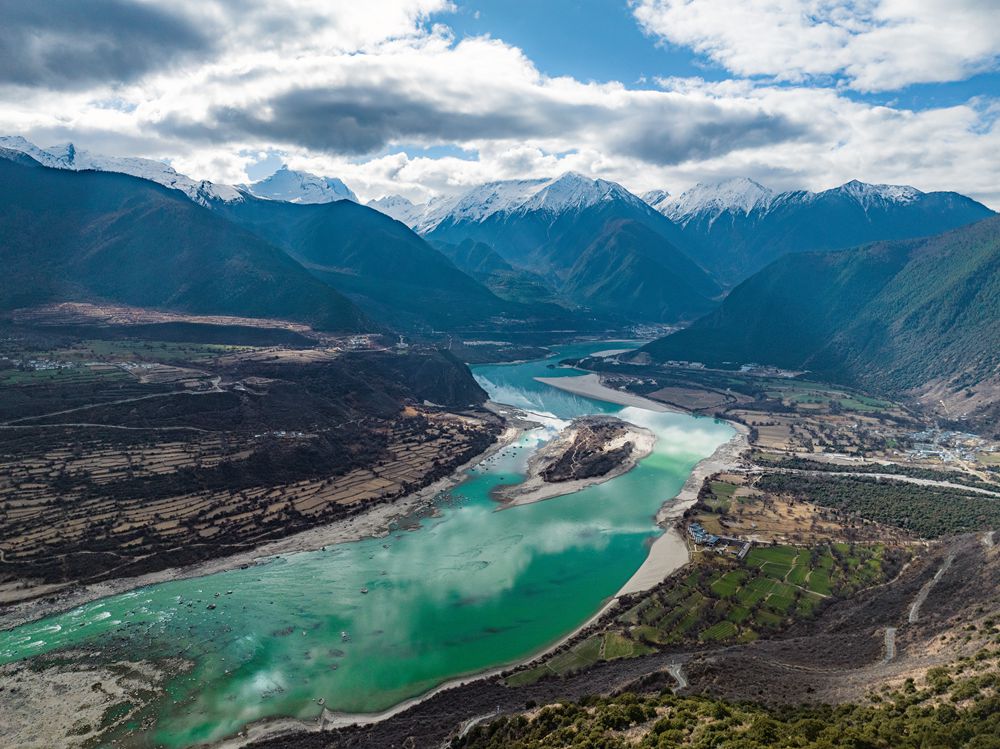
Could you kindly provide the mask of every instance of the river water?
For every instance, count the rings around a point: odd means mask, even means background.
[[[0,634],[0,664],[70,647],[88,649],[99,662],[183,656],[194,666],[168,683],[168,697],[152,704],[118,736],[118,745],[184,747],[221,739],[258,720],[282,716],[314,719],[324,707],[343,712],[378,712],[455,677],[518,661],[548,646],[587,620],[627,581],[644,560],[650,541],[659,533],[653,518],[660,505],[678,492],[694,465],[731,436],[731,427],[714,420],[619,406],[575,396],[536,382],[534,376],[578,376],[575,370],[548,368],[553,362],[610,347],[607,342],[562,347],[552,359],[519,364],[479,366],[473,372],[494,400],[538,413],[546,424],[470,471],[465,482],[441,496],[416,530],[395,530],[387,536],[271,559],[266,564],[152,586],[101,600]],[[653,430],[658,438],[654,452],[629,473],[571,495],[497,512],[488,492],[498,484],[519,481],[529,454],[567,419],[590,413],[612,413]]]

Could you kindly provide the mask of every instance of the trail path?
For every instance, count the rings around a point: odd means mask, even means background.
[[[673,663],[668,666],[667,670],[677,683],[677,684],[673,691],[678,692],[687,688],[689,683],[683,672],[682,663]]]
[[[762,467],[755,467],[751,472],[758,473],[779,473],[817,477],[844,476],[848,477],[873,478],[882,481],[893,481],[918,485],[960,490],[984,495],[1000,499],[1000,491],[994,491],[952,482],[927,479],[894,474],[854,472],[834,472],[815,470]]]
[[[934,585],[940,580],[950,567],[955,558],[955,553],[951,552],[945,559],[942,565],[931,580],[924,584],[918,593],[910,607],[908,617],[908,622],[912,624],[918,622],[920,608],[927,598]]]
[[[885,640],[885,651],[883,659],[883,663],[888,663],[894,659],[896,655],[896,645],[895,640],[897,629],[896,627],[886,627],[884,636]]]

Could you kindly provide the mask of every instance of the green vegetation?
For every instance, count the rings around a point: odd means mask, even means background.
[[[545,676],[572,673],[602,660],[640,655],[664,646],[728,642],[745,642],[779,631],[796,619],[813,617],[826,597],[848,595],[891,577],[903,562],[903,554],[882,545],[833,544],[809,548],[788,546],[756,547],[742,560],[706,553],[681,575],[670,579],[622,612],[602,631],[549,658],[540,665],[510,677],[507,682],[514,686],[532,683]]]
[[[451,743],[452,749],[558,749],[569,747],[604,749],[672,749],[679,746],[695,749],[754,749],[766,747],[809,749],[926,749],[933,747],[972,749],[1000,749],[1000,669],[997,662],[1000,649],[983,650],[975,657],[928,671],[921,689],[910,679],[899,691],[873,696],[870,704],[823,705],[773,708],[747,703],[737,704],[698,696],[678,697],[665,690],[654,696],[626,693],[612,697],[586,698],[578,703],[547,705],[534,714],[508,716],[477,726]]]
[[[770,453],[755,452],[751,458],[759,466],[786,468],[800,470],[821,471],[829,473],[857,473],[886,474],[969,485],[990,490],[996,490],[997,486],[983,481],[974,475],[962,471],[948,470],[939,470],[894,464],[863,463],[853,464],[838,464],[825,462],[794,456],[781,456]]]
[[[902,392],[932,380],[957,378],[955,388],[974,384],[993,373],[1000,358],[1000,305],[1000,266],[995,262],[1000,244],[1000,218],[992,218],[928,239],[880,243],[842,252],[788,254],[736,287],[719,309],[685,329],[647,345],[644,350],[658,361],[676,359],[701,361],[713,365],[725,362],[761,362],[791,369],[808,369],[821,378],[888,395]],[[869,404],[853,398],[841,404],[845,409]]]
[[[850,476],[822,477],[782,474],[767,474],[756,483],[759,489],[777,494],[790,495],[817,504],[853,513],[870,520],[903,528],[924,537],[932,538],[945,534],[967,532],[1000,527],[1000,501],[984,496],[969,494],[959,490]]]

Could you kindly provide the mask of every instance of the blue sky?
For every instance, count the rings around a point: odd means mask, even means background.
[[[747,175],[775,189],[825,189],[853,179],[913,185],[924,190],[957,190],[1000,208],[1000,3],[989,0],[742,0],[314,0],[177,0],[165,5],[132,0],[98,0],[84,8],[77,0],[50,0],[43,4],[16,3],[7,8],[0,35],[0,133],[25,136],[43,146],[70,140],[91,151],[164,160],[191,177],[234,183],[261,178],[281,164],[343,179],[364,199],[397,193],[419,201],[490,180],[547,177],[571,170],[620,182],[636,192],[660,187],[677,194],[693,184]]]
[[[471,0],[458,3],[456,11],[439,14],[440,21],[449,25],[459,37],[488,34],[520,47],[546,75],[571,76],[584,81],[620,81],[633,87],[652,86],[655,77],[700,76],[716,80],[727,77],[723,69],[699,59],[687,49],[660,42],[643,32],[626,3],[618,0],[546,0],[542,2],[513,2],[501,0]]]

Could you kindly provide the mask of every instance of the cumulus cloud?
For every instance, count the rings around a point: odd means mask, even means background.
[[[1000,51],[1000,5],[994,0],[739,0],[632,0],[634,15],[646,30],[670,42],[689,47],[739,76],[767,76],[782,80],[799,82],[819,76],[844,76],[853,88],[865,91],[893,90],[914,83],[956,81],[982,71],[996,68]]]
[[[637,191],[663,186],[675,192],[694,182],[745,174],[778,188],[825,188],[852,179],[911,183],[922,189],[957,189],[996,205],[1000,203],[994,162],[998,144],[997,103],[984,97],[953,107],[913,111],[858,101],[816,78],[831,73],[861,81],[861,69],[823,55],[843,27],[851,26],[851,45],[875,44],[882,27],[870,20],[897,6],[884,0],[848,17],[841,2],[824,2],[808,9],[815,18],[832,18],[825,26],[791,13],[794,34],[771,40],[766,8],[758,32],[767,55],[739,48],[742,37],[730,29],[706,54],[733,54],[733,70],[760,75],[767,58],[786,61],[804,85],[741,78],[711,83],[695,78],[661,80],[659,88],[636,90],[617,82],[597,83],[544,75],[520,49],[494,37],[455,38],[434,14],[451,6],[447,0],[380,0],[378,8],[348,0],[177,0],[168,5],[137,0],[78,0],[81,6],[129,9],[132,14],[96,13],[77,24],[80,49],[117,49],[120,55],[139,55],[126,70],[94,51],[74,75],[55,62],[60,50],[54,45],[17,73],[0,74],[0,132],[25,135],[42,145],[71,140],[92,151],[164,159],[189,176],[231,183],[247,182],[246,168],[264,153],[276,154],[290,166],[344,179],[363,199],[397,192],[418,201],[494,179],[553,176],[569,169],[618,181]],[[635,2],[634,12],[650,30],[658,29],[662,12],[682,13],[672,32],[694,43],[723,22],[707,13],[722,6],[736,17],[758,3],[672,2]],[[177,26],[176,39],[129,45],[126,19],[144,18],[156,13]],[[10,18],[69,35],[69,21],[12,13],[0,31],[0,44],[10,37]],[[910,64],[887,53],[870,72],[884,81],[891,65]],[[123,37],[122,45],[101,43],[111,28]],[[974,41],[967,48],[967,60],[984,60]],[[426,155],[438,146],[450,146],[450,156]],[[786,7],[793,0],[772,0],[766,7]]]

